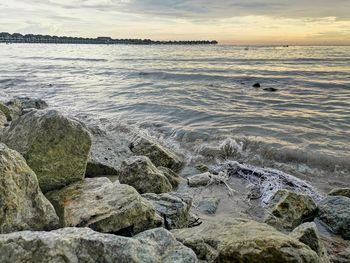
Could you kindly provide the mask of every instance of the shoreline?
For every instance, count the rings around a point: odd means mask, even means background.
[[[337,259],[348,256],[346,248],[350,243],[346,230],[344,233],[340,225],[336,227],[331,224],[346,224],[350,219],[350,214],[325,227],[330,222],[324,219],[328,216],[336,216],[338,207],[327,207],[327,201],[339,200],[350,203],[350,199],[339,192],[325,196],[320,195],[312,186],[293,176],[271,169],[251,166],[225,159],[233,154],[232,149],[226,147],[223,165],[219,167],[214,165],[200,163],[188,165],[185,159],[175,151],[163,145],[158,141],[127,126],[121,126],[109,132],[96,126],[92,127],[78,120],[66,116],[55,110],[51,110],[45,101],[26,98],[20,98],[7,102],[1,103],[0,111],[4,128],[1,132],[1,143],[7,144],[1,148],[1,156],[11,156],[3,158],[0,167],[11,179],[13,175],[7,166],[18,165],[22,157],[13,148],[22,154],[27,162],[23,161],[21,169],[29,169],[33,183],[38,178],[40,190],[36,193],[47,207],[44,225],[32,225],[33,218],[26,219],[28,211],[24,210],[23,217],[27,225],[9,220],[5,228],[0,225],[0,252],[7,237],[22,233],[5,234],[22,230],[52,230],[60,228],[63,236],[70,235],[67,231],[86,231],[77,229],[70,230],[66,227],[88,227],[98,232],[117,235],[110,240],[116,240],[121,236],[146,238],[143,233],[150,231],[170,231],[175,238],[172,242],[183,252],[175,262],[196,262],[197,258],[211,263],[230,252],[228,247],[217,248],[215,254],[198,247],[201,238],[213,238],[220,244],[244,242],[232,236],[226,237],[224,232],[231,231],[236,235],[269,244],[269,248],[260,247],[262,253],[249,252],[252,262],[258,258],[265,260],[271,257],[269,251],[273,246],[280,260],[286,256],[278,245],[289,246],[297,244],[290,252],[296,257],[311,258],[302,262],[317,262],[311,260],[318,258],[319,262],[342,262]],[[305,230],[314,232],[317,239],[318,249],[311,249],[314,245],[297,236]],[[275,243],[270,245],[263,234],[266,230],[275,236]],[[251,233],[242,232],[241,224],[256,229]],[[39,204],[35,203],[30,214],[36,216]],[[122,209],[122,213],[110,204],[116,201]],[[228,225],[220,231],[217,221]],[[17,198],[24,198],[22,202],[27,202],[25,195],[18,193]],[[38,232],[37,238],[43,239],[45,244],[45,235]],[[220,235],[210,236],[213,227]],[[237,254],[227,255],[232,260],[237,260]],[[207,231],[208,237],[202,237],[199,231]],[[293,231],[299,226],[305,226],[304,230]],[[253,245],[247,244],[246,250],[251,251]],[[170,246],[163,248],[172,255]],[[31,191],[24,186],[21,190],[11,191]],[[59,217],[59,228],[54,222]],[[305,222],[316,222],[311,225],[304,225]],[[115,192],[119,194],[118,199],[114,199]],[[7,193],[1,192],[7,201]],[[12,158],[17,161],[10,165]],[[18,212],[25,208],[17,207]],[[9,180],[3,176],[0,180]],[[344,190],[346,196],[350,190]],[[9,217],[6,210],[3,215]],[[192,238],[186,235],[191,232]],[[108,207],[108,212],[102,210]],[[49,209],[51,214],[48,220]],[[2,257],[5,263],[7,258]]]

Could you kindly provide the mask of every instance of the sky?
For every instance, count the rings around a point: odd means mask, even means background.
[[[95,37],[102,36],[110,36],[114,38],[149,38],[155,40],[217,40],[223,44],[291,44],[314,45],[350,45],[350,0],[204,0],[0,0],[0,32],[43,34],[63,36]]]

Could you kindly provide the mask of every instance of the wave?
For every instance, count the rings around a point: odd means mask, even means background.
[[[105,62],[109,61],[107,59],[91,58],[82,58],[78,57],[74,58],[64,57],[27,57],[23,59],[33,60],[41,60],[58,61],[78,61],[95,62]],[[24,58],[20,58],[22,59]]]

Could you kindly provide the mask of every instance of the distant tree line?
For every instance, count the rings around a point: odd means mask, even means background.
[[[207,45],[211,44],[214,45],[219,43],[215,41],[154,41],[150,39],[113,39],[109,37],[85,38],[79,37],[55,36],[45,35],[40,35],[29,34],[23,35],[19,33],[15,33],[11,34],[7,32],[2,32],[0,35],[0,43],[45,43],[68,44],[127,44],[150,45],[158,44],[173,45]]]

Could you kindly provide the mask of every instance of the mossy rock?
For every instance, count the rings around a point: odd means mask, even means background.
[[[69,184],[84,178],[88,156],[90,151],[91,143],[90,134],[80,122],[67,117],[54,110],[44,110],[40,111],[33,111],[24,115],[12,122],[10,127],[3,132],[2,141],[22,154],[26,160],[29,166],[33,169],[37,176],[42,191],[45,192],[61,188]]]

